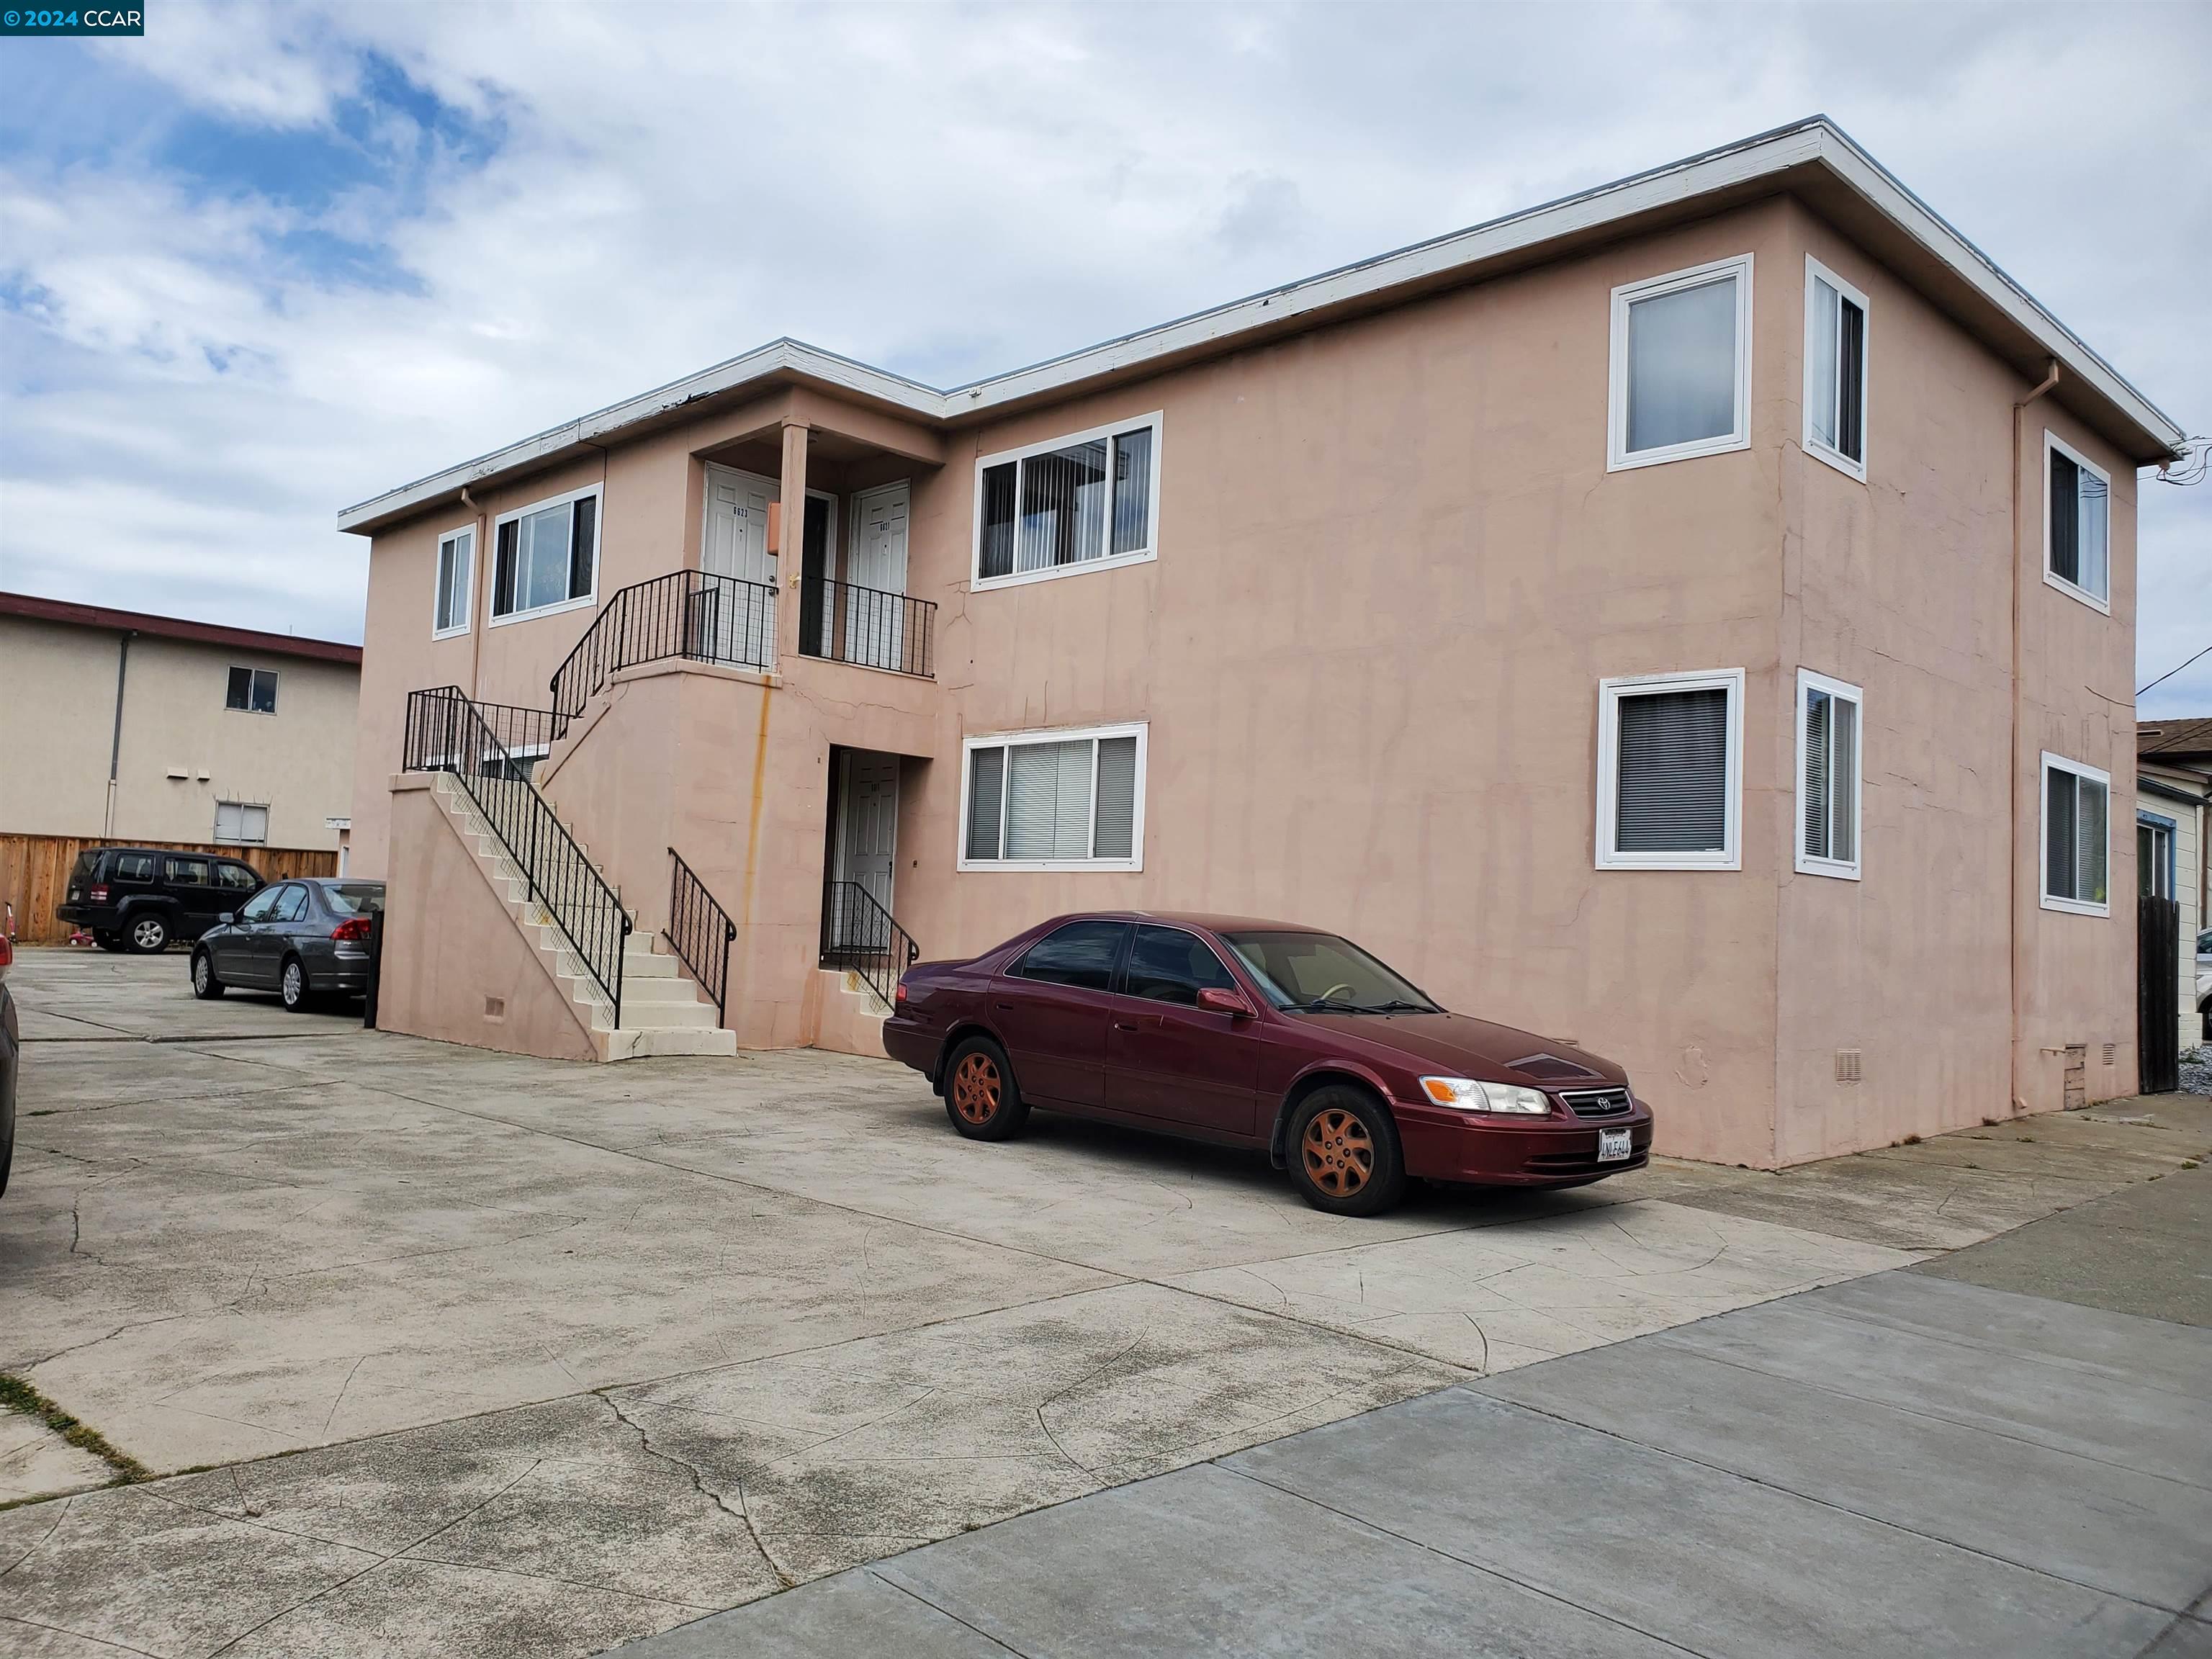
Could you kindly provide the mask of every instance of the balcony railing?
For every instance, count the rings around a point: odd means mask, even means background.
[[[934,604],[930,601],[835,580],[819,580],[800,585],[800,648],[802,654],[926,678],[933,677]]]
[[[580,714],[590,699],[618,671],[651,661],[678,658],[735,666],[773,667],[775,650],[775,589],[772,585],[688,569],[639,582],[615,592],[550,683],[557,729]]]

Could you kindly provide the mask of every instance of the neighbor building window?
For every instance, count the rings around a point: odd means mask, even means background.
[[[1601,681],[1596,862],[1600,869],[1739,869],[1743,671],[1736,669],[1688,675],[1646,676]]]
[[[1868,302],[1864,295],[1808,257],[1806,301],[1805,446],[1808,452],[1863,483],[1865,477],[1865,425],[1868,379]]]
[[[977,536],[974,577],[976,584],[1025,581],[1153,557],[1157,538],[1158,469],[1162,416],[1158,412],[1135,420],[984,458],[978,464]]]
[[[2046,433],[2046,580],[2102,611],[2108,610],[2109,474],[2055,436]]]
[[[277,671],[234,666],[229,668],[226,704],[228,709],[272,714],[276,712]]]
[[[2141,896],[2170,900],[2175,896],[2175,845],[2176,821],[2139,811],[2137,823],[2137,863]]]
[[[466,632],[470,625],[473,571],[473,527],[459,530],[441,537],[439,545],[434,618],[434,638]]]
[[[1615,289],[1612,294],[1608,470],[1619,470],[1748,447],[1752,257],[1747,254]]]
[[[495,522],[492,620],[496,623],[590,603],[595,595],[599,489],[596,487],[537,504],[501,517]]]
[[[2100,915],[2109,915],[2109,775],[2096,769],[2046,752],[2042,755],[2044,823],[2043,908]]]
[[[1859,857],[1862,692],[1858,688],[1801,669],[1798,675],[1798,796],[1796,868],[1799,872],[1856,879],[1860,874]]]
[[[222,844],[265,844],[267,841],[268,805],[223,800],[217,803],[213,840]]]
[[[1141,869],[1146,727],[1134,726],[973,738],[966,740],[961,869]]]

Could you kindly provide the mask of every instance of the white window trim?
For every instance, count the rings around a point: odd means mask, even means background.
[[[2110,774],[2094,767],[2049,751],[2041,751],[2039,775],[2039,866],[2042,908],[2087,916],[2109,916],[2112,879],[2112,788]],[[2050,892],[2049,778],[2054,769],[2099,782],[2106,791],[2106,876],[2107,902],[2101,903],[2056,896]]]
[[[975,463],[969,592],[982,592],[1123,568],[1156,560],[1161,512],[1160,483],[1164,444],[1164,410],[1155,411],[979,458]],[[1142,549],[1076,563],[985,578],[981,573],[984,476],[988,468],[1145,428],[1152,432],[1146,545]],[[1019,537],[1019,480],[1017,477],[1015,534]]]
[[[1863,689],[1802,667],[1798,670],[1795,711],[1796,765],[1795,866],[1797,872],[1856,881],[1862,879],[1864,714]],[[1856,719],[1853,723],[1854,752],[1852,757],[1851,843],[1857,856],[1847,860],[1811,854],[1806,846],[1807,762],[1806,715],[1809,692],[1818,690],[1854,704]]]
[[[1734,669],[1603,678],[1599,683],[1599,723],[1596,790],[1595,868],[1601,870],[1741,870],[1741,760],[1745,670]],[[1624,695],[1702,690],[1721,689],[1728,693],[1726,781],[1724,794],[1724,847],[1707,853],[1617,851],[1618,704]]]
[[[1140,872],[1143,867],[1148,752],[1148,722],[975,734],[963,738],[955,866],[961,872]],[[970,860],[966,852],[974,750],[1129,737],[1136,738],[1132,826],[1132,856],[1127,859],[1040,860]],[[1002,777],[1000,846],[1004,846],[1006,802],[1012,770],[1010,762]],[[1095,752],[1092,775],[1091,832],[1095,845],[1097,772]]]
[[[476,525],[472,522],[441,532],[437,538],[434,553],[432,610],[432,637],[434,641],[464,635],[471,631],[476,579]],[[459,619],[449,627],[440,629],[436,622],[438,603],[442,594],[442,584],[439,580],[439,568],[446,543],[464,534],[469,538],[466,562],[467,577],[462,586]]]
[[[215,830],[211,836],[212,844],[219,846],[268,846],[268,814],[270,807],[269,802],[220,799],[216,804]],[[248,840],[242,836],[227,840],[220,835],[220,823],[222,810],[225,806],[234,806],[240,810],[242,828],[245,812],[258,810],[263,813],[264,835],[258,841]]]
[[[1749,448],[1753,256],[1747,253],[1617,287],[1612,292],[1608,387],[1608,473]],[[1737,277],[1735,421],[1732,432],[1713,438],[1630,453],[1626,448],[1628,399],[1627,356],[1629,307],[1635,301],[1694,286],[1730,273]]]
[[[2105,615],[2111,615],[2109,595],[2112,574],[2113,498],[2111,473],[2051,432],[2045,429],[2040,509],[2043,533],[2042,569],[2045,584]],[[2078,466],[2092,473],[2105,484],[2106,492],[2106,594],[2102,597],[2056,574],[2051,569],[2051,457],[2054,451],[2063,453]]]
[[[244,708],[237,708],[228,703],[228,670],[244,668],[251,676],[265,674],[276,682],[281,702],[282,672],[276,669],[256,667],[247,664],[228,663],[225,686],[225,713],[243,713],[264,717],[275,718],[277,711],[275,708],[264,710],[252,707],[251,679],[249,683],[248,704]]]
[[[492,567],[493,591],[488,603],[487,628],[495,628],[594,606],[602,574],[605,520],[603,483],[597,483],[544,498],[497,516],[489,526],[495,561]],[[496,550],[501,526],[550,507],[572,502],[587,497],[598,498],[599,503],[595,511],[592,588],[586,594],[532,609],[519,609],[501,616],[496,612]]]
[[[1808,253],[1803,307],[1805,329],[1802,447],[1805,453],[1863,484],[1868,477],[1865,457],[1856,462],[1815,437],[1814,370],[1815,360],[1815,312],[1812,302],[1813,283],[1817,277],[1860,308],[1864,323],[1859,368],[1860,434],[1863,452],[1871,453],[1870,394],[1871,305],[1866,295]]]

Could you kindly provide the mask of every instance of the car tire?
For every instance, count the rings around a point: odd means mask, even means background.
[[[945,1109],[954,1128],[966,1139],[1003,1141],[1019,1133],[1029,1113],[1003,1049],[988,1038],[974,1037],[963,1042],[949,1057],[944,1074]]]
[[[148,913],[133,917],[126,925],[124,936],[127,948],[134,953],[157,954],[167,949],[170,938],[170,928],[165,919],[157,914]]]
[[[312,997],[312,992],[304,965],[297,956],[287,956],[280,968],[279,984],[280,996],[285,1008],[289,1012],[301,1012],[307,1011]]]
[[[194,995],[200,1000],[214,1000],[222,997],[227,987],[214,973],[210,953],[204,949],[195,951],[191,961],[191,977]]]
[[[1333,1214],[1364,1217],[1380,1214],[1400,1201],[1407,1184],[1402,1152],[1394,1119],[1381,1102],[1365,1090],[1333,1084],[1316,1090],[1300,1103],[1292,1117],[1288,1139],[1289,1166],[1300,1194],[1311,1206]]]

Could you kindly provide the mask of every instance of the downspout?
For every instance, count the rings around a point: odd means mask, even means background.
[[[103,839],[112,839],[115,834],[115,816],[119,771],[119,747],[123,720],[129,648],[134,632],[127,630],[121,634],[119,640],[118,673],[112,738],[110,770],[106,785]]]
[[[493,561],[492,551],[484,543],[485,514],[465,485],[459,491],[459,501],[473,514],[472,546],[475,553],[471,589],[483,589],[482,592],[472,592],[471,637],[471,659],[469,695],[472,702],[477,698],[481,641],[489,605],[489,573]]]
[[[2022,660],[2023,547],[2020,497],[2022,481],[2022,412],[2055,387],[2060,378],[2060,363],[2052,358],[2044,380],[2013,405],[2009,514],[2012,521],[2010,588],[2011,669],[2008,780],[2009,832],[2008,847],[2008,937],[2010,1019],[2010,1105],[2014,1116],[2027,1113],[2021,1073],[2021,1047],[2023,1038],[2020,858],[2021,816],[2019,790]]]

